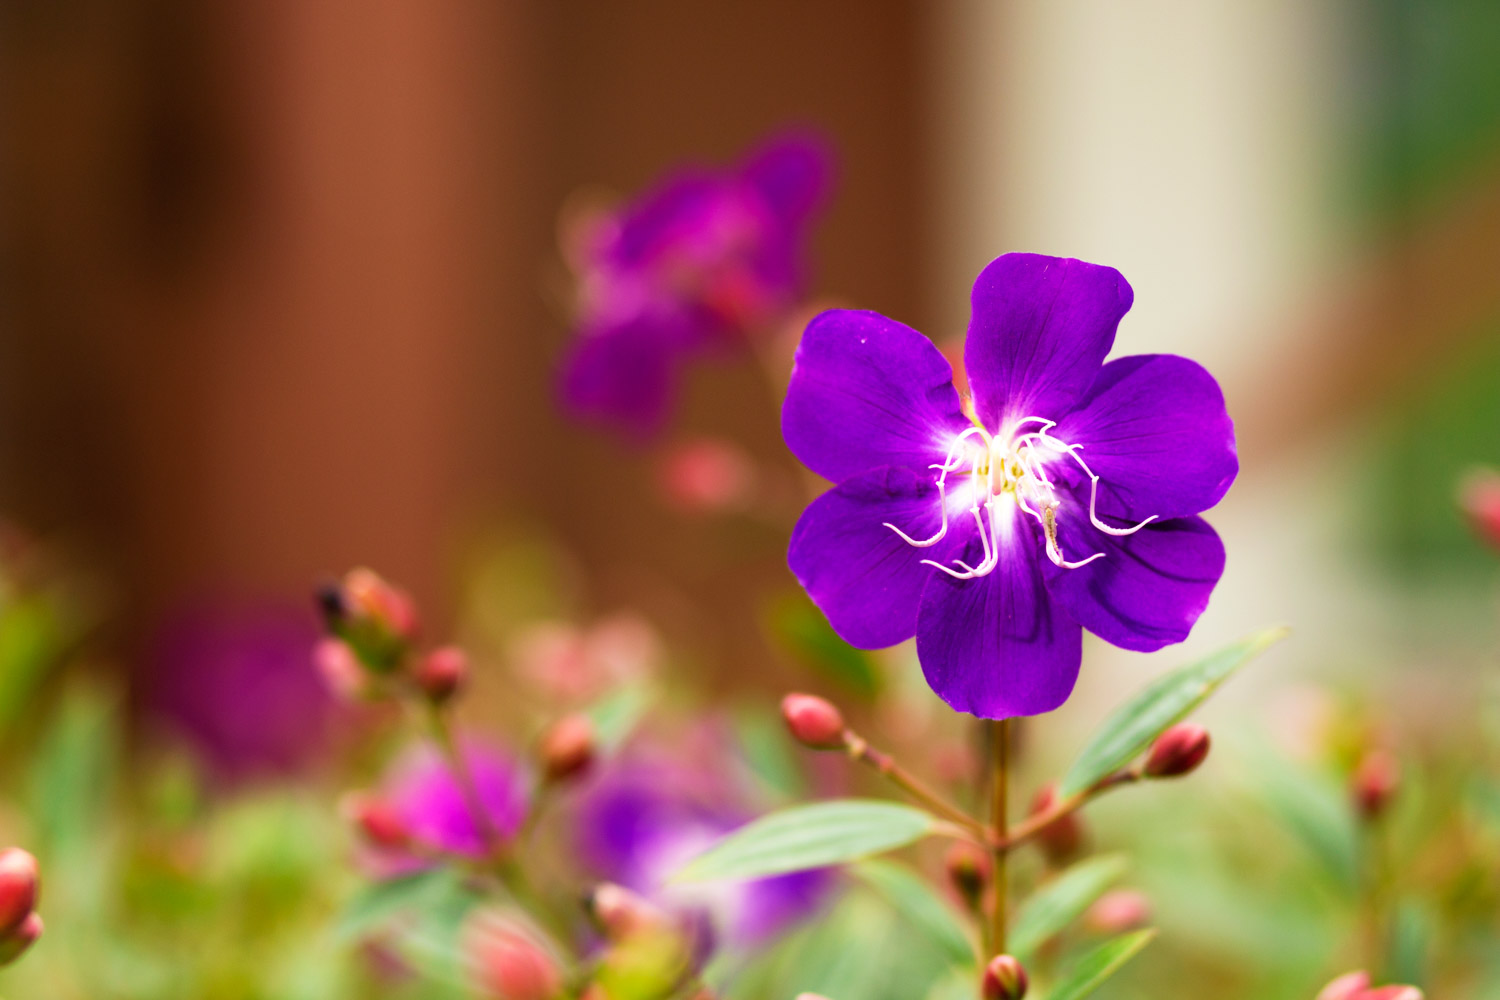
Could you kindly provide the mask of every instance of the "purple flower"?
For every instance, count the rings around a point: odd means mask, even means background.
[[[408,835],[417,845],[426,849],[478,858],[486,856],[484,838],[473,811],[448,762],[434,749],[424,746],[411,751],[395,765],[384,787],[385,798]],[[517,834],[527,811],[528,785],[521,768],[510,756],[494,748],[472,741],[464,743],[464,758],[494,834],[506,841]]]
[[[839,485],[810,504],[793,532],[788,559],[793,572],[845,641],[862,648],[886,647],[914,636],[928,685],[952,708],[989,719],[1038,714],[1062,705],[1077,680],[1083,628],[1126,650],[1150,651],[1185,639],[1224,569],[1224,549],[1215,531],[1197,515],[1222,498],[1239,470],[1233,431],[1217,382],[1197,363],[1173,355],[1139,355],[1103,362],[1134,293],[1117,270],[1074,260],[1012,253],[988,264],[975,283],[964,360],[972,397],[960,398],[949,363],[921,333],[874,313],[836,310],[815,317],[803,335],[783,411],[783,434],[790,448],[809,468]]]
[[[677,754],[638,753],[613,765],[596,779],[581,802],[574,824],[576,844],[586,865],[597,877],[619,883],[688,917],[713,939],[736,949],[755,947],[811,913],[826,899],[832,876],[828,871],[808,871],[742,883],[667,886],[668,878],[691,858],[754,816],[748,802],[730,792],[733,782],[725,777],[732,764],[712,771],[700,762],[723,755],[722,748],[697,748],[687,753],[679,746]]]
[[[770,141],[733,170],[684,169],[629,206],[592,221],[571,253],[578,273],[577,338],[563,366],[561,392],[568,407],[581,416],[611,423],[641,436],[657,431],[668,414],[685,360],[728,345],[774,321],[795,304],[803,283],[803,244],[809,221],[823,200],[830,172],[830,158],[822,143],[806,135]]]

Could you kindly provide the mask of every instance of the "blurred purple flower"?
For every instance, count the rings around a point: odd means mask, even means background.
[[[203,606],[174,615],[161,629],[152,648],[152,668],[148,690],[148,712],[189,742],[219,777],[233,779],[293,772],[310,763],[326,746],[336,709],[311,664],[311,652],[319,634],[305,613],[274,607]]]
[[[814,912],[827,897],[833,874],[825,870],[801,872],[749,882],[667,887],[668,877],[714,841],[754,817],[747,796],[733,795],[733,764],[722,747],[695,747],[690,748],[634,750],[605,769],[584,793],[574,824],[576,845],[584,863],[596,877],[623,885],[685,916],[704,931],[709,942],[719,941],[734,949],[752,948]]]
[[[830,310],[811,321],[802,339],[783,411],[783,433],[788,446],[811,470],[839,484],[810,505],[794,530],[788,555],[791,569],[838,633],[857,648],[886,647],[913,637],[928,684],[951,708],[989,718],[1039,714],[1063,704],[1077,680],[1083,628],[1126,650],[1150,651],[1185,639],[1224,570],[1224,549],[1215,531],[1197,514],[1219,502],[1239,471],[1233,430],[1217,381],[1194,361],[1171,355],[1137,355],[1103,363],[1134,294],[1117,270],[1073,260],[1011,253],[990,263],[976,281],[964,359],[972,397],[960,397],[944,355],[919,332],[872,312]]]
[[[831,157],[824,143],[809,135],[774,138],[752,153],[742,165],[726,171],[685,168],[621,210],[592,218],[576,235],[570,255],[578,275],[577,337],[562,367],[561,393],[573,412],[645,436],[659,429],[671,407],[682,365],[689,358],[727,345],[772,323],[796,303],[804,282],[803,246],[810,219],[824,199],[831,172]]]
[[[394,765],[383,787],[383,797],[417,847],[478,858],[485,856],[484,836],[460,784],[445,758],[433,748],[425,745],[412,749]],[[505,841],[513,837],[520,828],[527,812],[528,782],[519,764],[505,752],[475,741],[465,741],[463,753],[481,803],[495,834]]]

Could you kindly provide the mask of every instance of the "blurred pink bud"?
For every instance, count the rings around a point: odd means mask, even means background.
[[[674,506],[682,510],[696,512],[719,512],[743,508],[749,500],[754,485],[755,473],[753,462],[743,450],[727,442],[706,438],[679,444],[667,453],[659,469],[660,488],[665,498]]]
[[[344,641],[332,637],[322,639],[315,645],[313,653],[314,664],[328,689],[336,697],[345,701],[357,701],[369,697],[372,691],[371,681],[352,650]]]
[[[0,936],[7,935],[19,928],[32,912],[37,902],[39,887],[39,868],[34,856],[21,848],[9,848],[0,853]]]
[[[415,605],[409,594],[388,582],[371,570],[357,567],[344,576],[343,589],[348,613],[352,616],[369,620],[376,623],[397,638],[409,642],[416,638],[419,626]]]
[[[1500,472],[1486,467],[1469,471],[1460,481],[1458,492],[1458,503],[1474,533],[1491,546],[1500,549]]]
[[[1144,769],[1146,776],[1154,778],[1166,778],[1186,775],[1200,766],[1208,754],[1210,747],[1210,736],[1204,728],[1195,724],[1184,723],[1169,727],[1152,745]]]
[[[829,1000],[822,995],[806,992],[797,995],[796,1000]]]
[[[441,704],[452,698],[465,684],[468,674],[468,659],[463,650],[455,646],[444,646],[429,652],[422,658],[413,675],[413,679],[418,688],[434,703]]]
[[[949,850],[945,863],[947,877],[961,898],[972,908],[977,908],[991,877],[993,862],[989,853],[968,841],[956,841]]]
[[[44,928],[42,918],[33,911],[23,919],[19,926],[0,939],[0,965],[9,964],[30,948],[42,935]]]
[[[1083,827],[1076,813],[1070,813],[1047,825],[1036,834],[1036,842],[1053,865],[1064,863],[1077,855],[1083,844]],[[1052,809],[1059,803],[1058,784],[1054,781],[1041,786],[1032,803],[1031,816],[1039,815]]]
[[[1391,985],[1371,989],[1369,974],[1363,971],[1354,971],[1340,976],[1328,984],[1317,996],[1316,1000],[1424,1000],[1424,993],[1413,985]]]
[[[1086,913],[1085,922],[1089,928],[1099,934],[1112,935],[1126,932],[1146,925],[1151,920],[1151,908],[1149,898],[1137,890],[1122,889],[1108,892],[1094,903]]]
[[[1011,955],[1003,954],[991,959],[984,972],[982,984],[982,993],[985,1000],[1021,1000],[1026,994],[1029,983],[1027,974],[1019,961]]]
[[[345,796],[341,803],[341,811],[348,822],[355,827],[368,842],[375,846],[388,849],[401,849],[410,843],[410,832],[402,818],[393,806],[383,799],[368,793],[354,792]]]
[[[563,976],[556,959],[532,934],[520,925],[500,917],[481,917],[473,925],[467,941],[468,956],[476,974],[477,984],[484,996],[500,1000],[551,1000],[560,995],[563,985]]]
[[[792,736],[806,747],[819,750],[838,749],[845,746],[845,724],[839,711],[831,702],[816,696],[798,693],[792,693],[785,696],[781,705],[782,716]]]
[[[1400,785],[1400,766],[1396,758],[1388,751],[1377,749],[1369,752],[1362,758],[1355,770],[1351,784],[1355,807],[1365,820],[1374,820],[1384,813]]]
[[[607,938],[617,942],[647,931],[654,931],[669,927],[672,921],[667,913],[632,891],[614,883],[604,883],[595,887],[589,896],[588,909]]]
[[[560,718],[543,734],[539,747],[539,756],[546,779],[551,782],[565,781],[581,774],[592,764],[595,754],[595,737],[592,719],[581,713],[573,713]]]

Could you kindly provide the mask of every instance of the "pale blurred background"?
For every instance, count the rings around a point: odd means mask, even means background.
[[[723,162],[787,122],[824,129],[840,153],[840,183],[816,245],[819,299],[881,310],[944,340],[963,330],[970,280],[986,260],[1011,249],[1072,255],[1120,267],[1138,293],[1119,348],[1197,356],[1222,379],[1239,431],[1245,472],[1213,519],[1228,541],[1229,570],[1190,646],[1204,649],[1274,620],[1298,630],[1259,681],[1391,673],[1403,687],[1437,695],[1465,690],[1494,651],[1493,574],[1453,513],[1453,481],[1469,462],[1499,460],[1500,366],[1500,11],[1486,0],[1029,2],[482,3],[465,0],[16,0],[0,9],[0,268],[0,509],[26,527],[82,549],[114,585],[117,648],[140,665],[163,622],[200,603],[298,608],[318,577],[364,562],[413,587],[440,626],[452,617],[475,542],[501,530],[551,538],[583,568],[594,610],[634,603],[723,677],[753,675],[764,653],[755,595],[788,583],[775,528],[683,520],[652,495],[650,455],[562,419],[552,403],[553,364],[566,338],[555,219],[570,194],[587,187],[628,194],[680,160]],[[726,365],[696,374],[681,426],[733,437],[785,472],[772,398],[751,370]],[[1159,663],[1095,648],[1069,726],[1082,727]]]

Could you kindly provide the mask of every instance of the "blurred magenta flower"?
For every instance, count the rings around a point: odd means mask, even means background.
[[[709,737],[688,746],[636,748],[604,769],[586,789],[574,819],[574,837],[584,865],[599,878],[620,884],[677,913],[699,918],[707,939],[736,949],[756,947],[800,919],[810,916],[826,898],[833,876],[827,871],[802,872],[749,882],[668,887],[667,879],[693,856],[755,815],[747,796],[736,795],[728,752]]]
[[[382,789],[382,798],[414,847],[427,851],[481,858],[487,854],[484,834],[458,780],[445,758],[436,749],[425,745],[412,749],[394,765]],[[470,739],[463,744],[464,758],[492,832],[505,842],[519,831],[527,811],[529,781],[520,766],[508,753]]]
[[[578,280],[575,341],[563,365],[561,389],[565,404],[575,413],[645,436],[659,429],[672,405],[682,364],[691,357],[730,345],[775,321],[796,303],[804,284],[804,245],[809,221],[823,202],[832,169],[826,145],[811,135],[776,137],[751,153],[742,164],[729,170],[681,169],[634,202],[616,211],[593,216],[574,233],[570,255]]]
[[[949,363],[927,337],[871,311],[832,310],[812,320],[802,339],[783,411],[784,440],[806,466],[838,484],[807,508],[792,536],[788,561],[794,573],[843,639],[863,649],[890,646],[914,636],[928,685],[952,708],[991,719],[1052,711],[1066,700],[1077,678],[1083,628],[1120,647],[1147,652],[1186,639],[1224,569],[1224,549],[1215,531],[1196,514],[1218,503],[1239,471],[1233,430],[1218,383],[1197,363],[1173,355],[1138,355],[1103,363],[1134,294],[1118,271],[1076,260],[1010,253],[990,263],[976,281],[964,359],[972,396],[959,396]]]
[[[327,747],[336,709],[312,662],[318,632],[305,613],[273,606],[245,608],[225,605],[204,605],[178,614],[163,625],[152,648],[153,669],[148,693],[150,713],[187,740],[219,777],[235,779],[293,772],[312,762]]]

